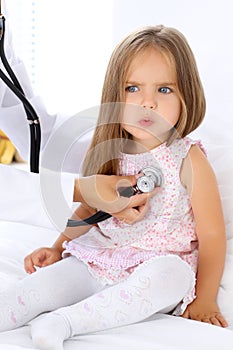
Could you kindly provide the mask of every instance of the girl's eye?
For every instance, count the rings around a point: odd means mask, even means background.
[[[129,93],[137,92],[139,90],[137,86],[130,86],[126,87],[126,92],[131,92]]]
[[[170,88],[166,87],[162,87],[159,89],[159,93],[160,92],[164,94],[167,94],[172,92],[172,90]]]

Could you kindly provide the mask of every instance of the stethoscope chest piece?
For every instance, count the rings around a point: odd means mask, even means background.
[[[138,178],[136,188],[137,192],[142,193],[146,193],[151,192],[157,187],[161,187],[163,183],[163,176],[162,172],[160,168],[156,166],[149,166],[144,168],[138,173],[140,173],[144,174],[142,176]]]

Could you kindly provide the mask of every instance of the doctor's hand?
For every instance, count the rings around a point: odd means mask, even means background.
[[[138,175],[127,176],[105,175],[94,175],[92,176],[84,177],[77,179],[76,178],[74,196],[74,201],[84,202],[93,208],[96,208],[108,213],[129,224],[133,223],[142,219],[148,209],[148,200],[158,192],[160,188],[157,188],[151,193],[138,194],[128,198],[121,196],[117,190],[119,188],[133,186],[137,183]]]
[[[52,247],[43,247],[35,250],[24,258],[24,267],[26,272],[30,274],[36,271],[36,267],[44,267],[54,263],[60,260],[61,260],[61,252],[58,248]]]

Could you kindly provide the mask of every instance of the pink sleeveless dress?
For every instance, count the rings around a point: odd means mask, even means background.
[[[180,173],[182,162],[187,155],[192,145],[197,143],[203,151],[201,143],[187,137],[175,140],[169,147],[165,143],[145,153],[137,154],[120,154],[120,174],[125,175],[137,174],[143,167],[157,165],[162,171],[164,180],[162,188],[150,201],[150,208],[142,220],[132,225],[125,224],[116,218],[112,217],[102,222],[96,227],[91,228],[86,234],[69,242],[64,242],[64,256],[70,254],[76,257],[88,265],[90,273],[104,285],[110,285],[126,279],[139,265],[150,259],[166,255],[176,255],[188,264],[193,272],[194,280],[197,269],[198,245],[194,219],[189,196],[180,179]],[[196,297],[194,289],[183,303],[185,307]]]

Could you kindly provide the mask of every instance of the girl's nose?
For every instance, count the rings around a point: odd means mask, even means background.
[[[153,104],[143,104],[142,108],[143,106],[143,108],[152,109],[156,109],[156,104],[155,103]]]
[[[142,107],[144,108],[151,109],[153,110],[157,108],[157,103],[156,99],[154,95],[154,93],[152,97],[150,94],[146,96],[144,96],[142,103]]]

